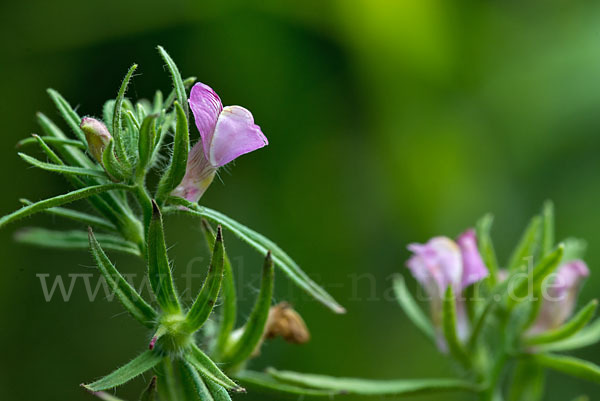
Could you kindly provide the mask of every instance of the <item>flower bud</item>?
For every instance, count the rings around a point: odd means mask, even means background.
[[[83,131],[86,137],[89,151],[96,161],[102,164],[102,155],[106,147],[112,138],[110,133],[104,123],[96,119],[88,117],[83,117],[80,127]]]
[[[270,308],[265,330],[263,335],[265,339],[271,339],[280,336],[287,342],[295,344],[304,344],[310,340],[310,334],[305,323],[300,315],[286,302],[282,302]]]

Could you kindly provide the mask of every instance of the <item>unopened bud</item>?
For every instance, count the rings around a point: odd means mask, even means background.
[[[96,119],[88,117],[83,117],[80,127],[85,134],[90,154],[100,163],[102,163],[102,154],[112,138],[110,133],[104,123]]]

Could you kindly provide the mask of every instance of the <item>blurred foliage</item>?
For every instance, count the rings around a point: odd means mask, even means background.
[[[556,201],[558,238],[574,235],[589,240],[588,262],[593,273],[583,292],[585,300],[597,293],[600,275],[593,272],[600,261],[598,222],[600,217],[599,159],[596,154],[600,146],[600,50],[598,43],[600,4],[587,1],[364,0],[227,2],[183,1],[25,1],[0,4],[0,39],[2,47],[0,114],[4,144],[0,150],[0,181],[5,183],[0,208],[2,215],[18,207],[18,198],[40,199],[62,192],[67,186],[62,178],[26,168],[13,149],[15,142],[37,130],[34,115],[37,110],[57,117],[44,89],[55,87],[84,114],[99,115],[103,101],[114,96],[127,67],[134,61],[141,65],[131,88],[138,96],[151,96],[156,87],[167,89],[170,83],[154,47],[159,43],[167,48],[185,75],[194,75],[217,90],[226,104],[241,104],[250,109],[270,140],[270,147],[242,158],[213,185],[202,201],[276,239],[305,269],[347,307],[348,315],[336,316],[298,292],[281,276],[276,282],[278,300],[290,300],[307,320],[313,340],[300,348],[276,341],[266,347],[254,367],[269,366],[319,373],[384,378],[450,376],[450,366],[407,321],[391,297],[390,274],[405,270],[406,244],[438,234],[455,235],[489,210],[496,215],[495,239],[504,262],[527,217],[537,211],[546,197]],[[0,394],[2,399],[89,400],[77,384],[112,369],[121,355],[144,349],[148,341],[134,322],[120,312],[117,302],[88,301],[82,284],[75,287],[71,303],[56,298],[46,304],[37,275],[95,273],[90,255],[43,251],[12,243],[11,229],[0,232],[3,273],[0,279],[0,344]],[[176,265],[180,272],[190,263],[202,273],[194,258],[206,255],[198,225],[181,216],[166,223]],[[231,257],[244,278],[239,280],[249,308],[259,282],[260,258],[242,244],[226,236]],[[553,375],[546,400],[564,400],[567,395],[598,392],[594,386]],[[142,268],[123,256],[117,265],[125,271],[140,272]],[[118,392],[133,399],[144,385],[141,381]],[[585,358],[600,363],[600,347],[589,348]],[[34,222],[62,226],[64,222],[40,215]],[[264,400],[263,395],[249,394],[247,400]]]

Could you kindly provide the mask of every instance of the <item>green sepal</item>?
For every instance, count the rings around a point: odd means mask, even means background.
[[[455,391],[478,392],[480,388],[466,381],[455,379],[425,379],[403,380],[371,380],[352,378],[334,377],[322,375],[308,374],[286,371],[280,371],[270,368],[266,372],[278,381],[308,388],[334,391],[346,394],[405,396],[405,395],[428,394],[442,393]]]
[[[430,321],[423,312],[408,290],[403,276],[399,275],[395,275],[393,279],[393,288],[396,298],[396,299],[407,316],[416,327],[430,340],[435,344],[436,342],[436,338],[435,331]]]
[[[102,178],[106,179],[107,177],[104,171],[98,169],[75,167],[51,163],[42,162],[34,158],[23,153],[18,153],[19,156],[26,162],[36,167],[47,171],[54,172],[67,175],[82,176],[88,176]]]
[[[268,374],[254,371],[244,370],[236,374],[235,378],[241,382],[244,386],[261,391],[267,391],[275,393],[279,396],[283,395],[294,396],[323,397],[327,397],[329,398],[341,393],[337,390],[323,390],[298,386],[278,381]]]
[[[157,115],[153,114],[148,116],[143,119],[139,132],[138,149],[138,162],[136,168],[136,175],[141,176],[143,175],[151,159],[154,148],[154,144],[156,139],[156,121]]]
[[[576,238],[568,238],[563,241],[564,247],[564,251],[563,258],[560,264],[569,262],[578,259],[582,259],[587,249],[587,243],[585,240]]]
[[[115,100],[112,117],[112,134],[115,140],[115,145],[116,153],[120,161],[124,166],[131,167],[129,162],[128,155],[126,148],[126,145],[121,128],[122,120],[122,113],[124,97],[128,85],[134,72],[137,68],[137,64],[133,64],[129,69],[122,83]]]
[[[88,147],[86,145],[77,140],[58,138],[51,136],[41,136],[40,138],[46,142],[53,145],[58,146],[70,146],[84,150]],[[33,135],[32,137],[23,139],[16,144],[17,148],[33,144],[38,143],[37,139]]]
[[[188,110],[187,97],[185,87],[179,70],[176,65],[172,59],[162,46],[156,46],[161,56],[167,65],[172,78],[177,100],[183,108],[184,114],[187,120],[188,114]]]
[[[539,244],[541,232],[542,220],[540,216],[534,216],[531,220],[524,232],[520,240],[512,254],[507,267],[508,271],[513,271],[521,267],[525,259],[533,257]]]
[[[237,392],[244,392],[245,390],[237,384],[221,371],[213,361],[195,345],[192,345],[190,349],[184,354],[184,358],[197,369],[202,376],[230,390]]]
[[[158,315],[155,311],[127,281],[114,266],[109,259],[98,242],[91,228],[89,228],[89,243],[91,252],[102,275],[121,303],[134,318],[147,327],[153,328],[158,320]]]
[[[508,401],[541,401],[544,393],[545,377],[545,373],[543,368],[537,364],[529,360],[521,360],[516,363],[511,384],[509,388]]]
[[[568,351],[585,347],[596,344],[600,341],[600,319],[596,319],[595,321],[575,334],[575,335],[563,340],[547,344],[536,347],[536,350],[543,352]]]
[[[127,179],[129,175],[125,167],[118,160],[115,155],[115,140],[111,139],[106,147],[103,152],[102,157],[102,163],[105,170],[108,175],[112,181],[117,182],[123,181],[127,176]]]
[[[211,396],[214,401],[231,401],[231,398],[229,394],[226,389],[221,386],[213,381],[207,380],[205,383],[209,391]]]
[[[189,136],[187,119],[181,106],[179,103],[175,103],[175,108],[177,116],[177,124],[174,139],[173,152],[169,166],[161,178],[158,185],[156,196],[158,202],[162,203],[184,178],[186,171],[189,149]]]
[[[81,118],[74,110],[66,100],[55,90],[50,88],[47,92],[58,109],[61,115],[67,124],[72,130],[76,137],[83,143],[87,143],[84,132],[80,129]]]
[[[220,310],[221,318],[219,324],[214,353],[217,355],[222,355],[229,340],[229,338],[235,326],[237,312],[236,295],[236,291],[231,263],[225,251],[224,258],[223,279],[221,285],[221,303]],[[213,252],[216,235],[212,228],[207,220],[202,219],[201,226],[210,252]]]
[[[118,231],[115,225],[109,221],[101,217],[71,209],[59,207],[55,207],[44,210],[44,212],[53,215],[72,220],[83,224],[87,226],[90,226],[108,231]],[[26,206],[33,204],[34,203],[26,199],[18,200]]]
[[[148,250],[148,274],[152,288],[158,303],[165,312],[174,314],[179,313],[181,309],[174,285],[166,247],[162,217],[158,205],[153,201],[153,213],[148,232]]]
[[[524,339],[524,344],[530,346],[551,343],[566,339],[574,335],[586,326],[593,317],[598,305],[598,300],[592,300],[567,322],[558,328],[541,333]]]
[[[18,231],[15,235],[15,241],[22,243],[47,248],[87,250],[89,246],[88,233],[80,230],[58,231],[50,230],[43,228],[26,228]],[[136,244],[125,240],[121,237],[108,234],[98,234],[97,238],[104,249],[132,254],[136,256],[140,256],[140,252]]]
[[[600,366],[588,361],[573,357],[551,354],[539,354],[531,356],[532,359],[539,364],[545,367],[568,375],[600,384]]]
[[[491,237],[491,229],[493,222],[493,215],[487,214],[476,223],[476,234],[478,249],[481,255],[485,265],[488,269],[489,273],[488,280],[491,287],[495,285],[497,280],[498,264],[495,251]]]
[[[119,368],[110,374],[101,379],[89,384],[83,384],[82,386],[87,389],[94,392],[114,388],[123,384],[131,380],[156,366],[164,357],[157,352],[147,350],[125,365]]]
[[[151,113],[154,114],[158,114],[162,111],[163,107],[163,93],[159,90],[158,89],[155,93],[153,100]]]
[[[542,216],[541,243],[541,257],[543,257],[550,253],[554,247],[554,234],[555,226],[554,207],[552,201],[548,200],[544,203],[541,216]]]
[[[109,99],[104,103],[103,108],[103,121],[105,125],[110,132],[110,133],[114,135],[113,132],[114,111],[115,105],[115,99]]]
[[[210,394],[209,390],[198,372],[190,363],[185,360],[180,360],[178,364],[181,389],[183,393],[183,400],[188,401],[213,401],[212,395]]]
[[[271,251],[274,263],[297,285],[314,298],[332,310],[337,313],[345,313],[345,309],[338,303],[322,288],[317,284],[276,244],[264,236],[247,227],[219,212],[193,203],[181,198],[176,197],[172,197],[168,200],[173,204],[183,206],[187,209],[172,208],[166,210],[175,213],[180,212],[207,218],[220,224],[232,232],[242,240],[263,254]]]
[[[140,401],[154,401],[156,400],[157,388],[157,376],[153,376],[150,381],[149,385],[146,388],[142,393],[139,398]]]
[[[223,277],[224,263],[224,246],[221,227],[217,227],[217,234],[213,248],[212,256],[207,276],[200,291],[197,296],[193,304],[186,315],[185,322],[186,329],[191,333],[196,332],[206,321],[209,317],[216,303],[218,295],[220,290]]]
[[[471,366],[471,360],[463,345],[460,341],[457,334],[456,307],[454,292],[451,285],[447,287],[443,303],[443,331],[450,354],[455,358],[466,368]]]
[[[274,277],[273,260],[269,251],[265,258],[262,274],[261,287],[256,301],[249,317],[242,330],[242,335],[227,347],[222,358],[233,370],[248,359],[258,346],[262,338],[269,313],[273,293]]]
[[[127,185],[115,183],[111,183],[107,184],[97,185],[80,189],[58,196],[33,203],[18,210],[10,214],[3,216],[0,220],[0,227],[2,227],[9,223],[56,206],[60,206],[82,199],[105,192],[112,190],[121,189],[129,190],[132,188]]]

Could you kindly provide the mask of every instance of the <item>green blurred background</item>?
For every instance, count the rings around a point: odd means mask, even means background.
[[[99,115],[103,102],[114,95],[130,63],[141,64],[128,95],[150,98],[157,87],[167,91],[171,83],[154,46],[165,45],[185,76],[194,75],[217,90],[225,104],[240,104],[250,109],[270,141],[269,147],[243,157],[211,187],[201,202],[224,212],[276,240],[315,278],[349,309],[347,315],[334,315],[293,287],[280,273],[277,277],[277,299],[291,301],[306,319],[313,337],[310,343],[298,347],[274,340],[251,365],[339,375],[384,378],[451,376],[452,368],[410,324],[390,297],[390,275],[405,271],[406,244],[442,233],[453,237],[489,210],[496,215],[494,234],[498,253],[506,258],[522,227],[547,197],[556,201],[558,237],[577,236],[589,240],[588,262],[593,272],[599,262],[600,174],[600,2],[552,0],[539,1],[353,0],[287,2],[268,0],[258,2],[25,0],[1,2],[0,11],[2,144],[0,149],[1,215],[18,208],[18,198],[41,199],[65,191],[68,187],[61,177],[29,168],[17,156],[13,144],[38,129],[34,115],[37,110],[59,119],[44,89],[57,88],[84,115]],[[4,400],[91,400],[77,385],[107,373],[147,346],[147,333],[114,302],[89,301],[80,282],[70,302],[45,302],[37,274],[63,275],[95,272],[89,254],[41,250],[13,243],[13,226],[0,232],[1,277],[0,284],[0,398]],[[175,217],[168,222],[168,240],[178,270],[206,256],[197,222]],[[261,258],[229,235],[225,237],[238,271],[243,310],[247,313],[257,289]],[[560,401],[585,393],[598,394],[598,387],[552,374],[546,399]],[[64,222],[38,215],[19,225],[67,226]],[[114,256],[122,270],[141,273],[144,269],[134,259]],[[583,299],[597,296],[600,274],[594,273],[584,289]],[[117,393],[133,400],[144,384],[140,379]],[[578,354],[600,363],[599,345]],[[252,393],[238,397],[247,400],[279,399]],[[418,397],[414,400],[461,400],[456,397]]]

